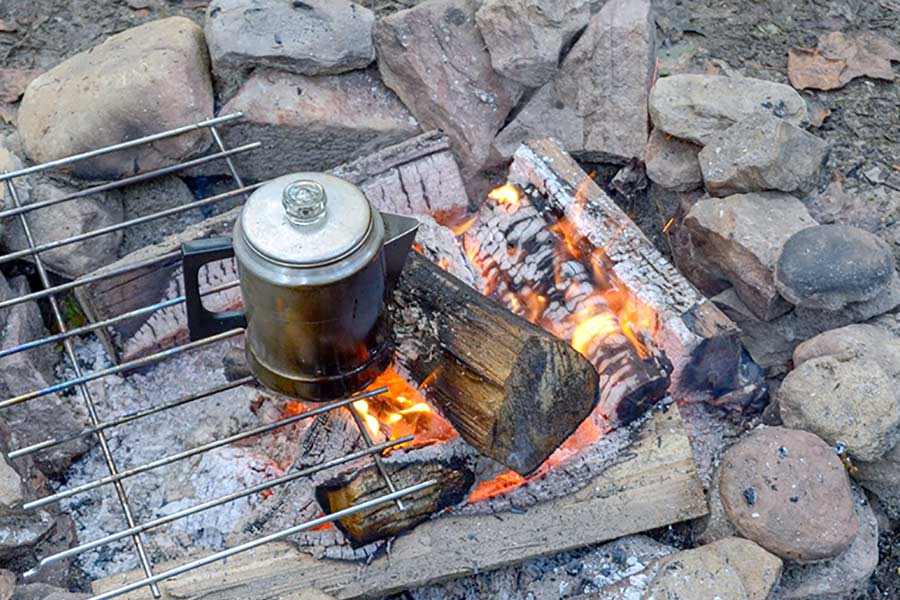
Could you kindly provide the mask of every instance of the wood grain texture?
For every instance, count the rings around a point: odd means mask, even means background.
[[[594,247],[602,248],[616,277],[645,304],[655,310],[659,325],[657,340],[674,366],[672,391],[677,394],[700,392],[718,394],[733,390],[736,385],[741,351],[737,326],[716,308],[672,266],[629,218],[553,139],[529,140],[516,151],[510,171],[510,181],[523,187],[532,186],[545,196],[553,210],[567,218]]]
[[[621,462],[607,469],[579,491],[567,497],[530,508],[527,512],[472,515],[448,514],[422,524],[394,541],[390,556],[380,556],[366,566],[362,563],[315,559],[296,550],[290,543],[276,542],[191,573],[184,574],[161,584],[164,600],[300,600],[306,592],[322,591],[342,600],[370,598],[515,564],[524,561],[703,516],[708,512],[702,485],[696,474],[689,441],[676,406],[671,405],[664,411],[655,413],[642,429]],[[108,591],[144,575],[136,571],[94,582],[94,592]],[[123,596],[129,600],[145,600],[146,590]],[[158,565],[157,572],[175,565]]]

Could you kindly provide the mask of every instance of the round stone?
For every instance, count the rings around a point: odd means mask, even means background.
[[[778,392],[779,411],[785,426],[813,432],[832,446],[843,446],[853,459],[861,461],[877,461],[900,441],[900,397],[896,392],[896,385],[876,361],[866,358],[840,360],[833,356],[824,356],[805,361],[787,375]]]
[[[834,557],[848,548],[857,535],[859,524],[855,511],[848,478],[842,463],[827,443],[812,433],[780,427],[769,427],[753,430],[726,452],[722,465],[719,486],[721,502],[728,517],[741,534],[781,558],[800,561],[813,561]]]
[[[775,284],[778,291],[785,299],[798,306],[817,309],[837,310],[849,303],[870,300],[883,291],[890,283],[895,271],[894,258],[888,245],[878,237],[859,228],[842,225],[821,225],[804,229],[794,234],[784,245],[777,263],[775,275]]]

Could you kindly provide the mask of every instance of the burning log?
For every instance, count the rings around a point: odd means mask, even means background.
[[[427,397],[473,447],[522,475],[530,474],[588,417],[597,402],[598,374],[587,360],[563,341],[512,313],[441,269],[415,252],[408,261],[395,292],[395,303],[391,310],[400,343],[395,363],[407,371],[413,380],[417,381]]]
[[[649,329],[655,319],[651,311],[639,311],[621,288],[614,291],[602,265],[592,265],[594,273],[589,272],[584,258],[593,258],[589,249],[580,248],[561,222],[553,224],[512,186],[504,186],[491,195],[497,202],[488,202],[481,208],[473,226],[465,234],[466,252],[479,268],[486,285],[485,293],[506,304],[509,309],[569,343],[591,361],[599,373],[599,410],[614,427],[626,424],[643,413],[667,392],[671,365],[663,353],[656,350],[649,332],[639,329],[639,324]],[[630,322],[629,308],[640,318]],[[618,311],[609,304],[616,299]]]
[[[414,452],[395,452],[384,465],[396,487],[405,487],[432,479],[437,481],[436,485],[404,498],[402,511],[392,502],[337,520],[335,524],[350,540],[354,548],[407,531],[430,517],[433,513],[462,502],[468,495],[475,481],[475,475],[462,459],[450,457],[430,458],[424,461]],[[317,487],[316,498],[323,510],[329,514],[387,494],[389,490],[377,468],[372,464],[350,473],[341,475]]]
[[[551,224],[557,224],[566,245],[573,254],[590,253],[582,258],[598,278],[608,277],[607,289],[624,293],[604,297],[615,302],[630,297],[638,311],[645,310],[652,316],[655,339],[675,368],[671,391],[681,395],[695,393],[719,395],[734,390],[738,384],[741,349],[736,325],[706,299],[670,264],[627,216],[555,141],[545,139],[526,142],[516,152],[510,172],[510,183],[535,191],[530,203]],[[545,247],[540,251],[526,248],[529,253],[523,262],[514,251],[507,257],[492,251],[501,270],[514,276],[516,271],[530,279],[535,270],[546,267],[553,248],[546,248],[547,240],[538,235],[528,236],[532,228],[537,228],[540,220],[534,219],[514,230],[522,240],[531,238]],[[641,313],[627,315],[623,323],[619,312],[620,324],[641,324]],[[638,328],[629,326],[633,338]]]

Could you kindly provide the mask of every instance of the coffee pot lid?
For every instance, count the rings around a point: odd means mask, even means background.
[[[253,192],[244,205],[241,215],[241,231],[248,245],[262,256],[275,262],[292,266],[315,266],[335,261],[351,253],[363,243],[372,227],[372,210],[366,198],[358,187],[340,178],[322,173],[305,172],[283,176],[270,181]]]

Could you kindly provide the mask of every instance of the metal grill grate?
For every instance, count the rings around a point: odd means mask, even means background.
[[[113,375],[125,376],[134,369],[157,364],[172,357],[243,334],[243,329],[236,329],[96,371],[84,372],[76,357],[73,339],[115,324],[185,302],[183,295],[72,329],[67,329],[59,305],[59,296],[78,287],[178,258],[177,252],[97,275],[53,286],[40,256],[44,252],[236,197],[242,197],[266,182],[245,186],[231,157],[260,147],[256,142],[227,150],[216,127],[242,118],[240,113],[222,116],[157,134],[11,172],[0,174],[0,183],[5,185],[14,207],[0,211],[0,219],[17,218],[22,228],[29,247],[0,256],[0,264],[29,256],[34,262],[42,289],[0,302],[0,311],[25,302],[46,300],[58,333],[0,350],[0,359],[44,345],[61,343],[75,377],[0,401],[1,409],[66,390],[74,390],[86,407],[91,426],[76,432],[49,432],[49,439],[8,452],[10,461],[89,436],[95,435],[110,475],[25,503],[23,509],[33,510],[94,489],[112,484],[128,528],[41,559],[25,576],[31,576],[48,565],[124,538],[130,538],[145,578],[96,596],[92,600],[110,599],[147,586],[154,598],[162,597],[157,583],[234,555],[344,517],[392,501],[402,509],[401,498],[436,484],[431,480],[397,490],[380,461],[381,451],[411,440],[412,435],[380,444],[374,444],[352,402],[386,392],[384,387],[323,405],[304,413],[222,438],[121,471],[107,442],[105,431],[254,382],[251,376],[165,402],[150,408],[116,416],[100,416],[87,383]],[[352,413],[367,448],[306,469],[294,469],[280,477],[138,524],[130,507],[124,479],[255,436],[268,433],[344,406]],[[204,557],[156,574],[141,538],[143,532],[366,456],[372,456],[390,493],[380,497]],[[227,164],[235,189],[190,203],[57,240],[35,240],[26,214],[41,208],[146,181],[221,159]],[[217,150],[205,156],[82,190],[62,197],[21,204],[16,186],[16,178],[199,130],[209,131]],[[210,295],[239,285],[234,281],[203,290],[202,295]]]

